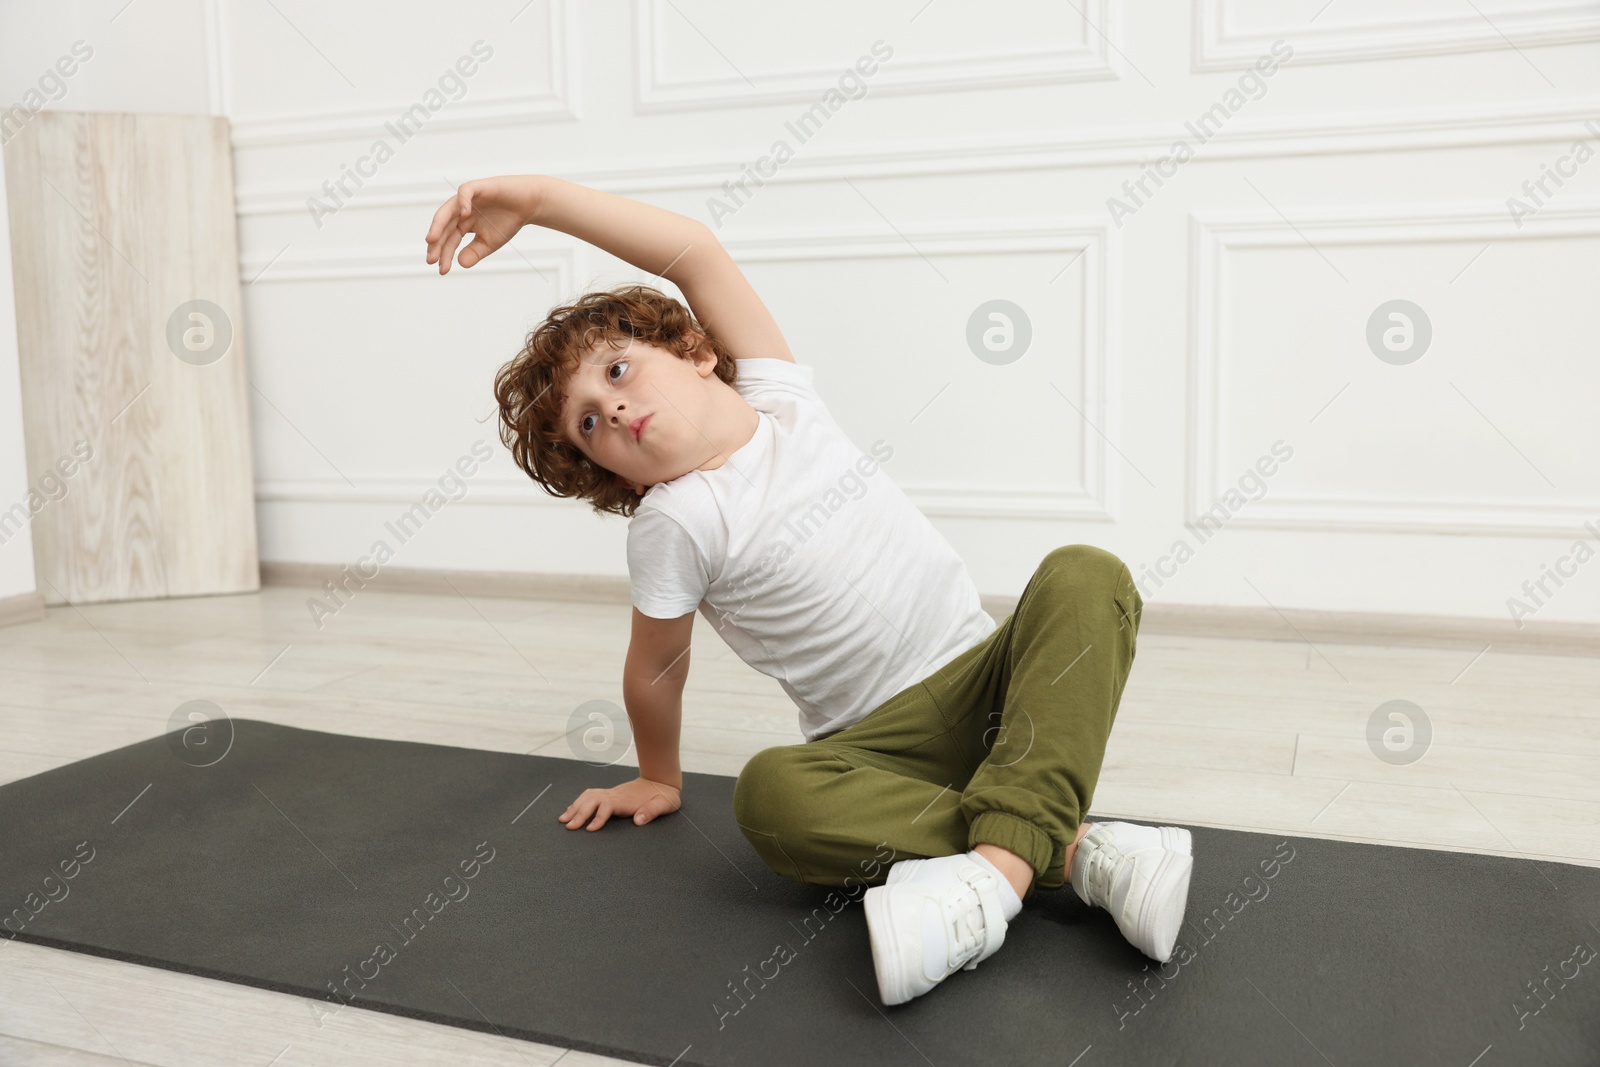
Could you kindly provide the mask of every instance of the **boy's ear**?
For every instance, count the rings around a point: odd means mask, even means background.
[[[715,357],[710,347],[709,340],[702,334],[694,334],[695,341],[690,353],[698,364],[710,360],[714,366]]]

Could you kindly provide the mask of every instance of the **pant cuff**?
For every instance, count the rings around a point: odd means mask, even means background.
[[[990,843],[1014,852],[1030,864],[1035,874],[1024,900],[1028,899],[1043,879],[1053,885],[1061,883],[1045,878],[1049,873],[1055,845],[1048,834],[1030,822],[1010,813],[997,810],[988,810],[976,815],[969,825],[969,849],[980,843]]]

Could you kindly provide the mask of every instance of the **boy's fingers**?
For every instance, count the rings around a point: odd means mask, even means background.
[[[587,815],[585,799],[581,796],[567,808],[561,817],[567,824],[567,828],[576,829]]]
[[[464,218],[471,212],[471,202],[475,188],[471,182],[458,186],[457,195],[459,202],[459,215]]]
[[[660,815],[669,813],[676,810],[669,795],[658,791],[639,811],[637,821],[641,824],[651,821]]]
[[[503,242],[492,236],[479,232],[475,232],[470,243],[462,249],[458,259],[463,267],[471,266],[483,259],[503,245]],[[472,258],[466,258],[470,252]]]
[[[436,240],[438,236],[443,230],[448,220],[453,219],[458,213],[457,197],[453,196],[443,202],[436,211],[429,228],[428,235],[430,240]]]
[[[452,213],[443,224],[437,227],[437,232],[430,231],[430,238],[428,242],[428,251],[427,262],[432,263],[437,260],[444,240],[455,231],[455,217]]]
[[[463,236],[458,228],[453,227],[446,239],[441,252],[440,263],[440,274],[447,273],[453,261],[455,250],[459,245]]]

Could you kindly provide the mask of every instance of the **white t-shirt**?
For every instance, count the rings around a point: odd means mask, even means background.
[[[854,723],[909,685],[924,679],[996,630],[961,557],[879,466],[894,450],[880,439],[868,455],[857,447],[834,421],[813,384],[813,367],[774,358],[739,359],[735,389],[759,413],[755,435],[715,469],[694,471],[651,487],[629,522],[627,550],[633,605],[652,618],[677,618],[697,608],[747,664],[778,681],[799,708],[801,730],[807,741]]]

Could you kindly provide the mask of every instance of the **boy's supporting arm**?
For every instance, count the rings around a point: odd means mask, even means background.
[[[637,668],[631,662],[624,670],[624,699],[638,753],[640,777],[682,790],[682,775],[679,750],[683,692],[687,674],[687,663],[681,671],[675,666],[664,671]]]

